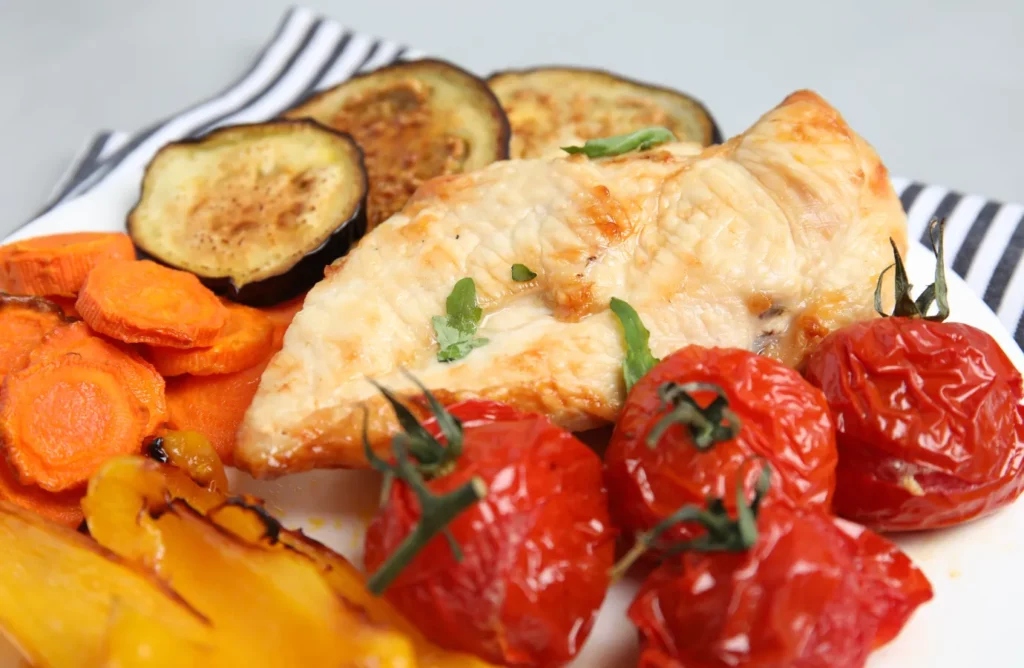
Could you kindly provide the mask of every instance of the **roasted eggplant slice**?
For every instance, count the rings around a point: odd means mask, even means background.
[[[341,256],[366,230],[367,179],[360,150],[352,138],[309,121],[282,121],[222,128],[198,139],[169,144],[160,150],[150,163],[143,180],[141,198],[128,217],[128,231],[139,250],[161,263],[194,273],[213,290],[239,302],[257,306],[276,304],[303,293],[322,278],[325,267]]]
[[[707,109],[698,101],[681,92],[627,79],[602,70],[562,67],[547,67],[527,70],[499,72],[489,78],[488,83],[501,102],[509,118],[512,130],[511,153],[512,158],[531,158],[561,154],[560,147],[583,144],[586,140],[629,133],[646,127],[661,126],[669,128],[679,140],[697,142],[705,146],[721,142],[721,133]]]
[[[508,157],[510,132],[507,118],[494,95],[481,79],[447,62],[427,59],[397,63],[349,80],[310,99],[284,114],[289,118],[311,118],[328,127],[351,134],[363,150],[370,182],[368,221],[370,230],[400,210],[422,182],[437,176],[474,170]]]

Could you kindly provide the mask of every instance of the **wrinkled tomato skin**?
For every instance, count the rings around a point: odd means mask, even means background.
[[[541,415],[525,414],[495,402],[467,401],[447,407],[464,425],[464,449],[452,473],[427,482],[434,494],[448,493],[478,475],[488,486],[488,496],[457,517],[450,527],[465,556],[457,563],[444,537],[438,535],[419,553],[385,592],[385,596],[433,641],[449,649],[468,652],[496,664],[514,666],[560,666],[572,659],[587,638],[609,585],[609,573],[614,561],[615,534],[609,519],[600,459],[585,445]],[[420,517],[418,499],[405,483],[395,482],[388,499],[367,530],[365,557],[367,569],[374,572],[409,533]],[[433,434],[438,432],[434,419],[423,423]]]
[[[831,501],[837,457],[833,423],[824,396],[795,371],[774,360],[743,350],[688,346],[666,358],[647,373],[631,390],[605,455],[605,477],[612,503],[612,515],[617,527],[626,533],[646,531],[685,504],[703,505],[707,497],[723,498],[730,510],[735,511],[736,476],[744,475],[746,491],[750,494],[761,468],[749,460],[760,456],[772,467],[772,484],[765,503],[781,500],[800,507],[828,509]],[[678,424],[665,433],[654,449],[646,446],[647,435],[665,413],[657,393],[659,387],[669,381],[680,383],[699,381],[717,384],[725,390],[730,406],[743,425],[737,437],[701,452],[694,446],[687,431]],[[693,538],[703,531],[697,524],[682,524],[666,533],[667,541]],[[701,405],[709,404],[714,395],[700,392],[694,396]]]
[[[990,335],[971,326],[894,317],[855,324],[830,335],[807,359],[804,372],[808,380],[823,390],[835,417],[840,458],[834,506],[836,513],[881,531],[909,531],[950,526],[991,512],[1016,499],[1024,488],[1024,416],[1021,375]]]
[[[649,576],[629,609],[629,617],[641,633],[641,668],[711,668],[739,666],[753,668],[856,668],[864,665],[871,651],[894,639],[916,608],[933,597],[929,581],[898,548],[879,536],[856,525],[815,512],[802,511],[778,504],[763,509],[758,521],[759,540],[749,551],[740,553],[687,553],[664,563]]]

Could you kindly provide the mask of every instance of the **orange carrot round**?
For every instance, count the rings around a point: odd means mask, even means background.
[[[243,370],[258,364],[273,352],[275,326],[269,317],[255,309],[235,304],[227,304],[228,316],[224,328],[209,347],[186,349],[151,347],[147,348],[147,357],[163,376],[227,374]]]
[[[0,383],[8,373],[19,369],[27,363],[29,354],[43,339],[52,330],[65,322],[65,318],[59,307],[46,300],[33,297],[16,297],[0,293]]]
[[[53,360],[68,354],[73,354],[85,359],[113,366],[123,377],[128,388],[148,414],[143,436],[154,435],[168,419],[164,380],[154,367],[128,346],[104,339],[94,334],[84,322],[79,321],[53,330],[44,339],[29,355],[29,363],[34,365]]]
[[[116,455],[134,453],[140,451],[148,415],[115,366],[70,353],[39,364],[32,364],[8,376],[0,393],[0,443],[12,468],[23,485],[35,484],[49,491],[58,492],[82,486],[105,460]]]
[[[274,306],[259,309],[273,321],[275,328],[273,350],[280,350],[283,344],[284,335],[297,313],[302,309],[306,294],[302,294],[297,297],[290,300]]]
[[[52,520],[70,527],[77,527],[84,517],[81,505],[84,489],[72,490],[58,493],[48,492],[38,487],[20,484],[6,461],[0,460],[0,499],[5,500]]]
[[[118,260],[102,264],[89,274],[76,302],[76,307],[84,321],[97,332],[126,343],[141,343],[174,348],[210,347],[225,324],[227,311],[218,298],[192,274],[168,268],[150,261]]]
[[[258,387],[261,376],[270,360],[265,360],[258,365],[236,373],[210,376],[182,376],[169,379],[167,383],[167,399],[170,424],[174,429],[199,432],[210,441],[223,463],[231,463],[238,429]]]
[[[121,233],[77,232],[34,237],[0,247],[0,289],[11,293],[42,296],[51,295],[70,297],[77,294],[90,271],[101,263],[112,260],[135,259],[135,249],[128,235]]]

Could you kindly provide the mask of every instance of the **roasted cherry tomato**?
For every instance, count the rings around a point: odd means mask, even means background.
[[[807,508],[828,509],[834,487],[834,473],[837,459],[833,425],[824,396],[795,371],[774,360],[743,350],[686,346],[650,369],[632,388],[605,455],[606,476],[613,518],[620,529],[633,533],[647,531],[684,504],[701,503],[708,497],[725,497],[728,505],[733,501],[726,493],[745,469],[745,488],[749,491],[757,477],[756,470],[743,464],[755,456],[770,462],[775,479],[766,502],[780,500]],[[700,526],[686,522],[672,529],[678,540],[693,536]],[[713,386],[722,394],[706,391]]]
[[[443,413],[423,423],[434,439],[447,429],[444,440],[448,449],[457,438],[461,452],[426,478],[425,490],[433,500],[427,506],[418,484],[398,472],[384,504],[370,526],[366,537],[365,561],[369,571],[376,571],[370,581],[371,589],[401,565],[401,555],[415,546],[414,532],[439,523],[435,511],[466,490],[486,484],[486,496],[462,511],[447,525],[461,561],[444,535],[438,534],[429,539],[387,587],[383,595],[431,639],[449,649],[469,652],[495,664],[517,666],[559,666],[571,660],[586,640],[609,585],[609,573],[614,561],[615,534],[610,524],[600,458],[577,439],[542,416],[524,413],[495,402],[467,401],[448,406],[448,411],[462,422],[461,437]],[[400,455],[393,470],[402,471]]]
[[[940,322],[947,312],[940,235],[935,247],[939,259],[935,284],[915,303],[908,295],[909,287],[898,252],[896,266],[897,308],[894,316],[851,325],[828,336],[806,361],[804,372],[809,381],[823,389],[835,417],[840,458],[834,506],[836,513],[882,531],[910,531],[952,525],[990,512],[1016,499],[1024,489],[1024,413],[1021,375],[991,336],[969,325]],[[939,298],[939,316],[926,316],[933,295]]]
[[[664,562],[647,578],[627,614],[641,633],[641,668],[709,668],[716,667],[801,668],[853,668],[863,666],[870,652],[893,639],[917,607],[931,599],[933,591],[927,579],[896,546],[866,529],[819,513],[776,504],[760,511],[753,544],[743,552],[688,552]]]

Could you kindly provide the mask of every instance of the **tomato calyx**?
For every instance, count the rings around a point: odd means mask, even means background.
[[[739,476],[736,489],[736,502],[737,514],[735,519],[729,515],[722,497],[708,498],[705,509],[693,504],[684,505],[646,532],[637,535],[635,544],[613,567],[611,575],[613,581],[620,579],[641,556],[651,549],[656,549],[664,558],[688,551],[701,552],[743,552],[754,546],[758,539],[757,519],[761,504],[770,487],[771,467],[765,463],[755,485],[753,498],[747,503],[743,487],[743,475]],[[661,543],[661,535],[673,527],[684,522],[697,522],[703,526],[706,533],[694,539],[669,543]]]
[[[391,391],[374,381],[370,381],[383,395],[390,404],[403,431],[395,436],[402,438],[404,448],[417,460],[416,468],[427,480],[449,473],[463,450],[463,428],[460,420],[449,413],[437,399],[412,374],[404,373],[424,395],[447,444],[443,444],[424,427],[411,412]]]
[[[675,424],[683,425],[688,431],[694,447],[701,452],[709,450],[717,443],[732,440],[739,434],[741,427],[739,417],[729,408],[727,395],[722,387],[713,383],[695,382],[679,384],[667,381],[658,388],[658,395],[661,401],[660,411],[670,407],[672,409],[656,423],[647,436],[646,443],[649,448],[654,449],[666,431]],[[716,393],[716,398],[705,407],[701,406],[691,394],[699,391]]]
[[[942,323],[949,315],[944,258],[944,220],[933,219],[928,226],[929,239],[936,258],[935,278],[933,283],[926,287],[915,300],[911,294],[912,288],[901,256],[894,240],[890,238],[894,254],[894,263],[881,272],[876,285],[874,300],[874,308],[881,317],[898,317],[917,318]],[[885,312],[882,307],[882,286],[884,277],[890,269],[894,269],[895,305],[891,314]],[[938,308],[935,314],[927,315],[933,304]]]
[[[386,502],[395,479],[405,482],[416,496],[420,507],[420,519],[409,534],[388,558],[367,580],[367,589],[374,595],[381,595],[419,552],[440,532],[445,536],[456,561],[461,561],[463,556],[461,548],[447,527],[455,518],[487,495],[487,486],[481,478],[475,477],[453,491],[443,495],[436,495],[427,488],[426,481],[450,472],[463,448],[463,431],[461,422],[447,411],[427,389],[413,377],[406,374],[423,393],[448,446],[440,443],[392,393],[381,385],[374,383],[391,405],[403,430],[392,437],[393,464],[374,454],[367,432],[368,417],[364,416],[362,437],[365,455],[372,468],[384,474],[382,504]]]

